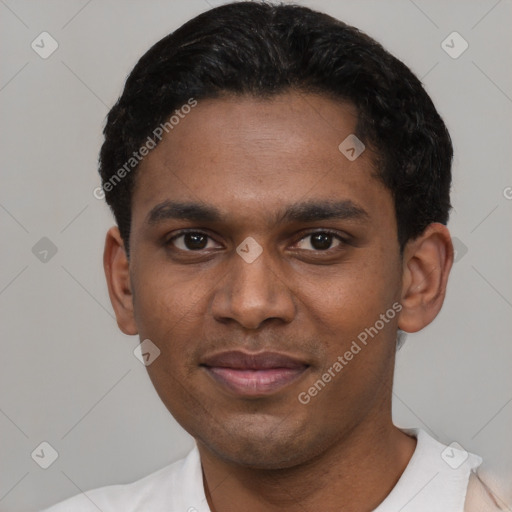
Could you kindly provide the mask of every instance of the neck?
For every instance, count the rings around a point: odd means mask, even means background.
[[[205,492],[212,512],[224,512],[239,511],[242,502],[244,512],[300,512],[321,510],[343,512],[369,512],[375,509],[386,497],[396,484],[413,454],[417,441],[393,426],[390,416],[386,421],[375,422],[372,418],[359,425],[319,456],[305,464],[290,468],[275,470],[263,470],[238,466],[220,459],[202,444],[198,443],[204,474]]]

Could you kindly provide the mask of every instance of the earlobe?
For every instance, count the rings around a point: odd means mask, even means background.
[[[110,299],[115,313],[118,325],[122,332],[129,335],[136,335],[138,332],[134,319],[133,298],[131,288],[129,268],[129,263],[124,246],[123,240],[117,227],[111,227],[106,236],[103,260],[105,274],[107,282]]]
[[[445,296],[448,277],[453,261],[453,248],[449,232],[445,225],[438,223],[431,223],[419,237],[407,243],[404,249],[402,289],[401,303],[403,308],[400,314],[398,325],[401,330],[408,332],[417,332],[433,321],[441,309]]]

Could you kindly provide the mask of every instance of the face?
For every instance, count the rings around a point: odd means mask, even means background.
[[[317,95],[288,93],[264,101],[244,96],[200,101],[141,163],[133,197],[129,271],[134,321],[141,340],[150,339],[162,352],[147,369],[158,394],[178,422],[204,446],[223,459],[260,468],[290,467],[312,458],[336,444],[356,426],[388,420],[398,315],[388,312],[400,298],[402,271],[393,201],[390,192],[375,177],[370,148],[352,162],[337,148],[356,128],[355,108]]]

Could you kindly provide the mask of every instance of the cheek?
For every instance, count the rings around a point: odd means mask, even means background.
[[[390,259],[389,254],[385,256],[376,251],[375,255],[339,266],[322,275],[311,276],[301,275],[300,284],[295,289],[299,301],[313,318],[314,322],[321,328],[344,334],[357,334],[357,331],[374,324],[381,314],[386,312],[399,297],[400,285],[400,274],[396,263],[382,264]]]
[[[384,400],[383,393],[391,384],[398,314],[396,297],[399,281],[397,272],[369,264],[362,264],[357,268],[352,266],[351,271],[323,282],[321,293],[315,292],[314,284],[310,284],[310,295],[304,287],[304,295],[315,299],[306,302],[308,311],[317,327],[316,331],[325,351],[321,364],[301,390],[310,400],[310,415],[338,425],[341,417],[347,419],[347,411],[351,411],[350,417],[357,418],[368,410],[376,400]]]
[[[181,345],[187,340],[187,333],[194,326],[200,325],[200,320],[204,317],[203,306],[205,299],[206,290],[201,287],[191,285],[190,281],[174,278],[172,273],[167,274],[161,267],[159,272],[146,271],[139,273],[134,281],[134,314],[141,338],[149,338],[158,346],[162,352],[175,352],[182,349]]]

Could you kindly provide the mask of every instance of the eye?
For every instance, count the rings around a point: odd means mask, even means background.
[[[332,246],[335,241],[338,244],[334,247],[342,246],[345,242],[339,235],[326,231],[319,231],[317,232],[310,233],[300,240],[297,245],[299,249],[319,251],[326,251],[333,248]]]
[[[210,236],[202,232],[192,231],[194,232],[183,232],[175,236],[168,240],[167,245],[171,245],[183,251],[197,251],[214,248],[215,244],[211,244],[213,241]]]

